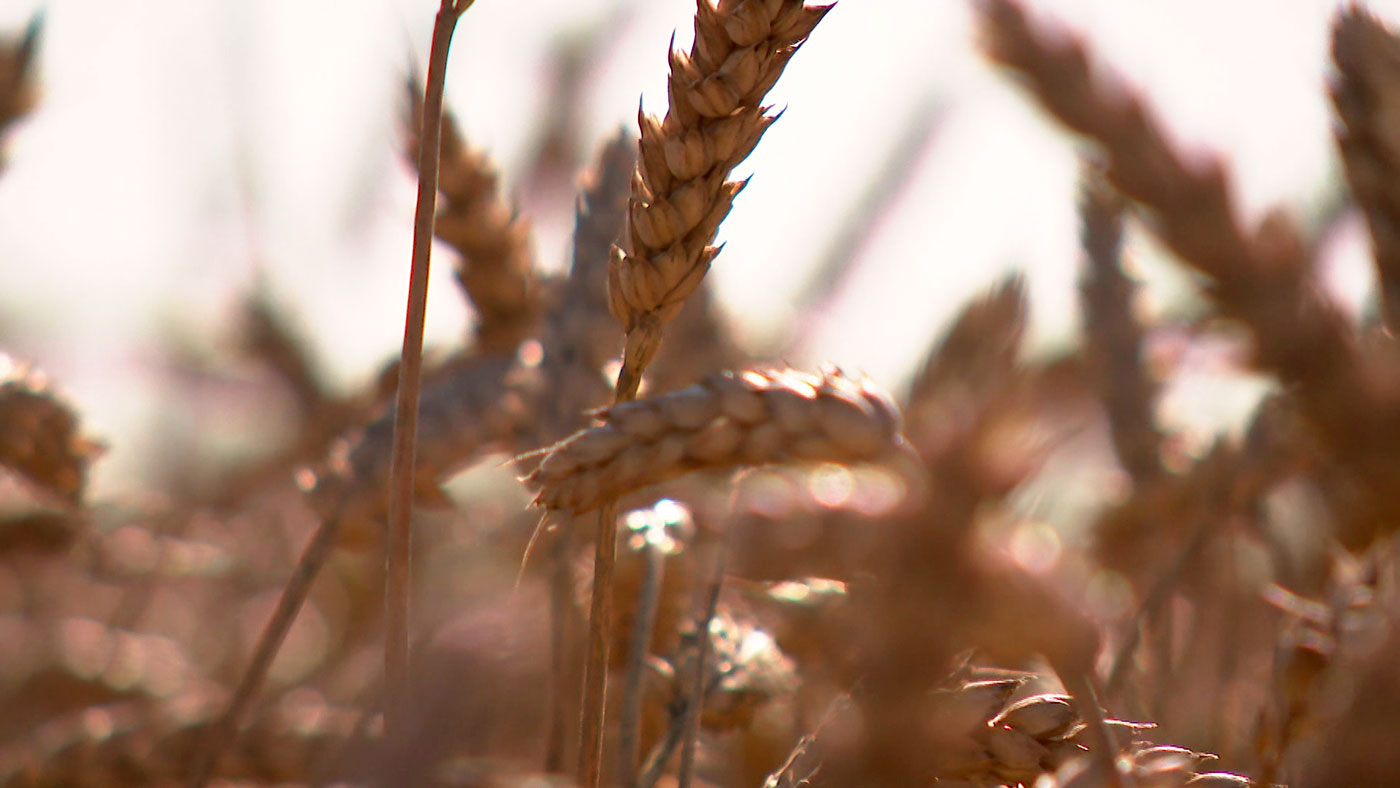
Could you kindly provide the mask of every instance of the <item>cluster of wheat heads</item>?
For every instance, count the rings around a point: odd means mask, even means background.
[[[137,504],[89,501],[83,480],[101,452],[55,384],[33,366],[5,359],[0,392],[0,786],[283,785],[360,785],[1110,786],[1389,785],[1400,783],[1400,762],[1387,741],[1400,726],[1395,619],[1400,347],[1395,346],[1396,108],[1400,108],[1400,37],[1355,7],[1337,15],[1334,46],[1338,141],[1352,197],[1373,235],[1382,308],[1376,325],[1352,325],[1313,284],[1314,251],[1284,217],[1247,228],[1233,211],[1223,167],[1181,155],[1137,94],[1096,63],[1084,44],[1008,0],[977,2],[986,50],[1087,145],[1082,202],[1084,344],[1074,355],[1031,363],[1021,353],[1028,309],[1022,280],[1010,277],[962,310],[901,397],[837,368],[801,371],[744,358],[709,304],[704,274],[717,257],[713,236],[742,186],[727,179],[773,119],[762,98],[827,11],[787,0],[699,1],[692,50],[671,53],[668,113],[602,145],[580,191],[570,270],[541,276],[529,256],[529,225],[501,193],[489,160],[444,120],[437,235],[458,252],[457,280],[479,319],[465,347],[426,372],[420,406],[415,643],[404,730],[385,735],[381,649],[392,374],[352,398],[329,394],[285,317],[258,295],[248,299],[244,346],[299,413],[295,434],[251,464],[211,468],[205,488],[174,481]],[[1153,413],[1164,373],[1143,360],[1164,330],[1202,344],[1241,333],[1212,318],[1177,327],[1141,323],[1121,254],[1129,214],[1205,277],[1216,313],[1246,330],[1256,367],[1279,381],[1238,439],[1183,459]],[[1123,475],[1086,510],[1082,542],[1025,516],[1016,495],[1084,458],[1085,434],[1113,453]],[[32,106],[35,29],[0,51],[0,130]],[[416,102],[405,112],[409,155],[418,149]],[[468,465],[464,486],[450,499],[438,486]]]

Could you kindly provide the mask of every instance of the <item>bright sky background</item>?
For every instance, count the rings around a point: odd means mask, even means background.
[[[10,164],[0,177],[0,335],[8,351],[35,360],[63,384],[113,451],[98,467],[99,487],[120,490],[187,428],[207,428],[203,406],[171,397],[165,347],[228,348],[239,298],[260,278],[297,318],[338,386],[356,386],[401,344],[414,182],[398,148],[398,101],[406,68],[425,61],[435,0],[54,0],[48,3],[39,66],[44,92],[39,109],[6,140]],[[786,111],[739,173],[756,175],[720,232],[727,245],[712,274],[724,303],[758,349],[781,346],[805,330],[786,360],[806,366],[829,360],[897,386],[960,302],[1013,267],[1030,272],[1037,342],[1046,347],[1073,341],[1076,264],[1075,150],[975,48],[968,5],[960,0],[841,0],[794,60],[769,100]],[[1104,59],[1151,95],[1182,141],[1221,152],[1234,166],[1242,202],[1251,216],[1276,205],[1304,216],[1334,191],[1337,173],[1325,87],[1329,19],[1336,5],[1326,0],[1040,0],[1032,5],[1090,38]],[[688,47],[693,4],[687,0],[481,0],[464,16],[454,44],[447,96],[470,142],[495,154],[512,195],[532,215],[541,265],[562,266],[573,205],[570,194],[522,194],[522,181],[544,105],[550,53],[568,38],[603,30],[602,59],[589,74],[579,137],[590,152],[621,124],[633,124],[638,102],[663,112],[667,40]],[[789,304],[880,163],[923,106],[935,113],[930,138],[893,207],[879,217],[847,286],[826,311],[798,322]],[[438,256],[430,306],[429,342],[451,347],[466,317],[444,256]],[[1354,223],[1327,270],[1342,299],[1355,304],[1368,285],[1363,240]],[[40,2],[0,0],[0,30],[19,30]],[[1181,283],[1138,249],[1163,303],[1171,304]],[[243,413],[224,429],[258,426],[259,413]],[[1373,3],[1386,18],[1400,19],[1400,2]]]

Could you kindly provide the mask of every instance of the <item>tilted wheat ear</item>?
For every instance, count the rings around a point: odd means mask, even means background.
[[[777,118],[759,103],[777,80],[786,64],[831,6],[804,6],[801,0],[704,0],[697,2],[694,43],[689,53],[670,51],[669,111],[663,119],[639,112],[640,155],[629,205],[628,230],[609,267],[609,306],[628,334],[619,392],[633,389],[659,345],[662,326],[672,320],[706,273],[718,250],[710,244],[744,182],[727,181],[728,173],[750,153],[767,127]]]
[[[604,424],[577,433],[552,447],[527,480],[541,486],[535,502],[549,509],[583,512],[598,508],[605,501],[649,485],[696,470],[791,461],[855,462],[876,459],[899,446],[900,415],[890,398],[866,381],[856,381],[832,370],[820,376],[784,369],[715,375],[694,386],[654,398],[630,401],[599,412]]]

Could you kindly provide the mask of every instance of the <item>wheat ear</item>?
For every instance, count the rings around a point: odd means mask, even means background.
[[[619,404],[599,412],[602,425],[581,431],[553,446],[527,480],[541,486],[535,503],[550,509],[580,513],[598,508],[603,502],[655,483],[694,471],[797,460],[802,461],[860,462],[878,458],[899,443],[900,417],[892,401],[867,381],[856,381],[832,370],[820,376],[784,369],[715,375],[694,386],[657,397]]]
[[[443,96],[448,53],[457,21],[475,0],[442,0],[434,21],[420,131],[421,146],[417,166],[419,174],[404,336],[401,355],[389,473],[388,520],[386,543],[385,642],[385,737],[392,742],[407,727],[412,538],[411,509],[413,498],[426,302],[439,175],[440,133],[443,123]]]
[[[20,39],[0,45],[0,133],[4,132],[11,123],[27,114],[36,102],[32,65],[42,27],[42,15],[37,15],[32,18]]]
[[[1148,226],[1183,260],[1210,278],[1210,288],[1223,313],[1244,323],[1253,333],[1258,365],[1296,388],[1301,411],[1316,427],[1324,449],[1357,478],[1363,494],[1337,526],[1340,539],[1348,546],[1363,544],[1400,523],[1400,502],[1392,493],[1400,482],[1391,454],[1400,431],[1396,405],[1400,392],[1393,382],[1400,357],[1392,343],[1379,343],[1363,352],[1346,317],[1317,288],[1311,277],[1312,257],[1293,224],[1275,212],[1256,228],[1248,228],[1236,218],[1227,175],[1218,160],[1188,157],[1175,147],[1137,94],[1103,70],[1092,69],[1090,55],[1081,42],[1028,18],[1020,3],[1008,0],[978,2],[991,58],[1016,70],[1042,105],[1068,127],[1099,143],[1107,165],[1106,178],[1125,196],[1141,204]]]
[[[1289,382],[1326,383],[1342,401],[1355,401],[1361,391],[1358,353],[1345,319],[1312,286],[1308,278],[1310,259],[1294,228],[1277,216],[1253,231],[1237,221],[1226,173],[1218,160],[1191,158],[1174,147],[1139,95],[1107,73],[1091,69],[1091,57],[1084,45],[1028,18],[1020,3],[1009,0],[987,0],[979,4],[990,57],[1020,73],[1042,106],[1067,126],[1102,145],[1108,181],[1123,194],[1146,208],[1148,224],[1175,253],[1213,280],[1213,292],[1224,310],[1254,329],[1261,361]]]
[[[628,230],[609,267],[609,307],[627,332],[619,392],[635,391],[642,373],[659,346],[663,326],[674,318],[704,276],[718,249],[711,246],[718,228],[745,183],[726,180],[730,171],[750,153],[767,127],[776,119],[760,103],[787,63],[831,6],[806,6],[797,0],[699,0],[694,23],[695,37],[690,53],[670,51],[669,112],[661,119],[639,112],[640,156],[629,205]]]
[[[630,179],[636,162],[634,138],[620,131],[600,149],[592,171],[584,178],[576,210],[571,269],[567,276],[547,283],[551,305],[541,327],[542,358],[537,373],[522,389],[534,418],[522,425],[521,446],[531,448],[552,443],[588,423],[585,411],[607,403],[611,396],[611,382],[604,374],[605,363],[615,355],[622,332],[607,310],[606,271],[611,250],[623,231]]]
[[[1086,167],[1080,194],[1081,243],[1086,262],[1080,283],[1080,298],[1085,324],[1085,354],[1109,424],[1111,438],[1120,463],[1136,483],[1142,484],[1162,472],[1159,456],[1162,437],[1153,420],[1153,407],[1158,389],[1140,362],[1144,331],[1132,311],[1135,286],[1120,267],[1123,225],[1121,197],[1104,182],[1100,175]]]
[[[508,352],[533,333],[541,311],[534,273],[529,223],[501,197],[498,173],[486,153],[471,148],[462,136],[451,113],[444,111],[440,131],[440,151],[438,187],[442,203],[435,218],[433,235],[459,252],[460,259],[455,269],[456,279],[476,312],[475,347],[482,352]],[[410,82],[411,116],[408,155],[418,166],[421,142],[422,107],[421,86]]]
[[[1373,243],[1384,322],[1393,329],[1400,326],[1400,180],[1400,129],[1393,114],[1400,105],[1400,39],[1367,11],[1353,6],[1339,13],[1333,29],[1332,54],[1338,73],[1330,92],[1340,123],[1335,132],[1351,191],[1366,217]]]

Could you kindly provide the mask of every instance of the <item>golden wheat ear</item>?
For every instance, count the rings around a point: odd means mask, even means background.
[[[697,470],[790,461],[857,462],[877,459],[901,445],[899,433],[901,418],[891,399],[867,381],[857,381],[834,371],[819,376],[786,369],[715,375],[694,386],[653,398],[622,403],[599,412],[604,424],[579,432],[554,446],[527,480],[541,487],[535,502],[547,509],[583,513],[639,488]]]
[[[719,249],[711,245],[719,227],[745,183],[726,180],[730,170],[747,157],[776,117],[760,104],[788,62],[831,6],[804,6],[801,0],[750,0],[717,4],[702,0],[697,5],[694,43],[689,53],[670,50],[669,111],[663,119],[639,112],[639,161],[629,206],[627,235],[615,251],[609,271],[610,309],[628,333],[619,391],[635,391],[641,373],[657,351],[663,326],[673,320],[705,275]]]

